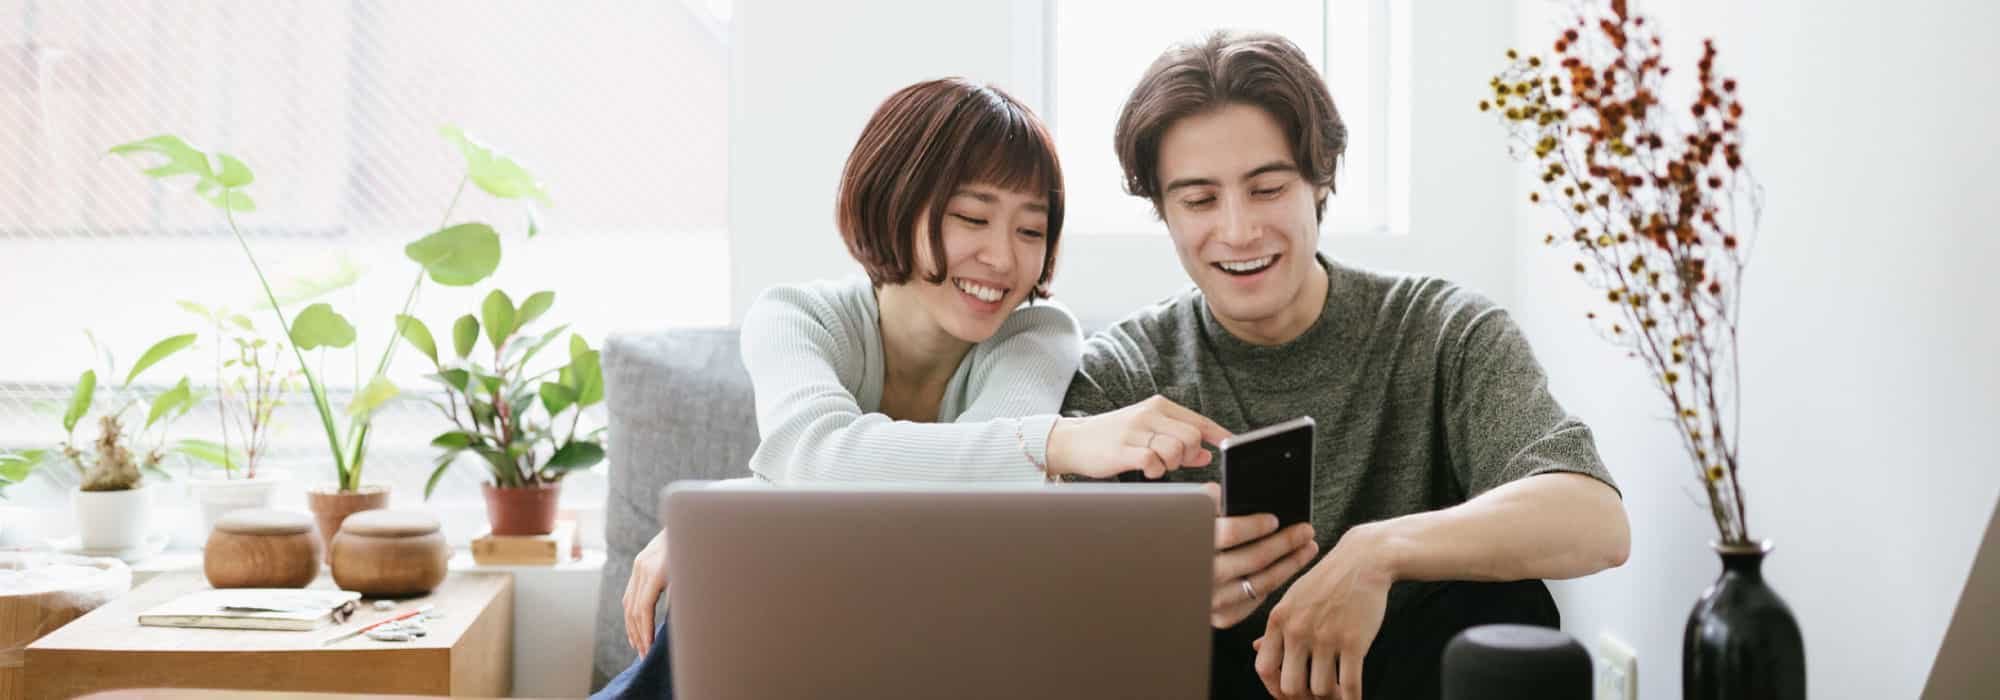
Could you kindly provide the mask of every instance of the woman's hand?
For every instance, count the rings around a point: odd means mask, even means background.
[[[1113,412],[1077,419],[1061,419],[1051,431],[1047,449],[1050,473],[1106,478],[1125,472],[1139,471],[1149,478],[1159,478],[1167,472],[1184,467],[1206,466],[1212,458],[1202,445],[1218,443],[1232,434],[1207,418],[1156,394],[1141,402]]]
[[[667,588],[667,553],[666,534],[663,529],[634,557],[632,572],[622,599],[628,641],[642,658],[646,655],[654,641],[656,626],[654,619],[655,605]]]

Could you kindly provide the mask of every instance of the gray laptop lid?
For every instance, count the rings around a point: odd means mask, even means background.
[[[1929,699],[1991,697],[2000,696],[2000,506],[1996,506],[1987,528],[1930,675],[1923,697]]]
[[[665,490],[661,504],[669,538],[671,651],[677,696],[694,698],[901,697],[1043,698],[1092,697],[1200,698],[1207,695],[1214,502],[1197,487],[1185,485],[1071,485],[1002,489],[720,489],[683,481]]]

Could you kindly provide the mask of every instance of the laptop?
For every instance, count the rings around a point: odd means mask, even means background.
[[[1922,697],[1927,700],[1953,698],[1993,697],[2000,692],[2000,666],[1993,661],[2000,656],[2000,505],[1996,505],[1971,568],[1968,578],[1930,674]]]
[[[671,655],[676,696],[692,698],[1097,698],[1108,697],[1199,698],[1207,695],[1214,502],[1194,485],[1059,485],[1043,487],[941,487],[719,488],[712,482],[678,482],[663,490],[660,503],[669,538]]]

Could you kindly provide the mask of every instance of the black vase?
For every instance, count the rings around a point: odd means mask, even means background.
[[[1767,540],[1748,544],[1715,546],[1724,566],[1721,575],[1694,607],[1685,630],[1683,650],[1683,697],[1688,700],[1803,700],[1806,696],[1805,657],[1800,630],[1789,608],[1761,576],[1761,562],[1772,547]]]

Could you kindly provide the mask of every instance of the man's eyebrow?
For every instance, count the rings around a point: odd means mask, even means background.
[[[1186,187],[1207,186],[1215,186],[1219,184],[1214,178],[1198,177],[1194,178],[1185,178],[1179,179],[1169,182],[1162,193],[1169,193],[1177,189]]]
[[[1264,174],[1275,172],[1297,172],[1299,168],[1295,164],[1287,160],[1277,160],[1260,165],[1246,172],[1241,179],[1248,180]],[[1216,186],[1220,184],[1214,178],[1200,177],[1178,179],[1169,182],[1163,190],[1163,194],[1185,187],[1210,186]]]

